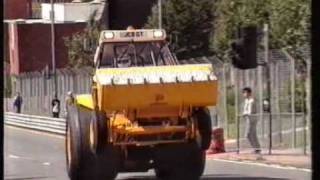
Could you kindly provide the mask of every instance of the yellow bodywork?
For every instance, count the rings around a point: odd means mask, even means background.
[[[92,110],[96,106],[98,110],[107,113],[109,118],[108,123],[112,130],[111,139],[110,141],[116,144],[130,144],[127,139],[121,139],[123,136],[130,137],[145,135],[145,136],[175,133],[185,133],[186,138],[194,137],[196,133],[195,127],[190,125],[179,125],[172,123],[172,119],[184,118],[187,119],[191,116],[191,108],[198,107],[214,106],[217,102],[218,90],[218,85],[217,80],[213,73],[212,65],[185,65],[163,66],[141,67],[119,68],[113,68],[97,69],[93,79],[96,92],[96,96],[90,94],[83,94],[76,97],[77,104]],[[135,120],[141,118],[150,121],[155,118],[166,118],[171,121],[171,125],[143,126],[139,126]],[[164,75],[175,75],[183,77],[184,74],[189,75],[193,73],[208,74],[207,79],[197,80],[192,79],[188,80],[178,79],[174,82],[165,82],[173,79]],[[157,83],[151,81],[156,80],[149,78],[155,74],[160,74],[168,78],[164,78]],[[141,81],[123,81],[123,79],[130,77],[145,77],[143,84]],[[150,144],[155,143],[153,140]],[[96,97],[96,102],[93,98]],[[171,141],[173,143],[178,141]],[[168,140],[163,142],[169,142]]]
[[[177,65],[175,66],[158,66],[146,67],[116,68],[96,69],[96,75],[98,98],[99,99],[98,104],[101,110],[143,109],[151,108],[155,106],[178,107],[185,106],[200,107],[216,105],[217,101],[217,79],[205,81],[183,82],[157,83],[145,83],[113,85],[106,85],[101,81],[109,77],[118,77],[116,76],[129,77],[134,75],[148,77],[154,74],[186,74],[194,72],[214,73],[211,65]]]
[[[80,94],[82,95],[78,95],[77,94],[76,99],[77,104],[89,109],[93,110],[94,108],[94,106],[92,96],[91,94]]]

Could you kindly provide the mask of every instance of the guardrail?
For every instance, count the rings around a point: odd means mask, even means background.
[[[66,123],[65,119],[61,118],[54,118],[39,116],[32,115],[20,114],[9,112],[5,112],[5,124],[20,127],[31,129],[35,130],[42,131],[63,135],[65,134],[66,124]]]

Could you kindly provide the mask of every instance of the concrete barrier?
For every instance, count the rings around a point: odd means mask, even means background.
[[[35,130],[48,132],[63,135],[65,135],[66,123],[65,119],[61,118],[54,118],[39,116],[32,115],[20,114],[10,112],[6,112],[5,115],[5,124],[19,127],[31,129]]]

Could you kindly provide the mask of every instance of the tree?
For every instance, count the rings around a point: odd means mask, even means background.
[[[299,53],[295,52],[301,45],[309,44],[310,40],[309,30],[310,28],[310,0],[265,0],[261,1],[253,0],[216,0],[215,13],[217,17],[215,21],[215,29],[214,40],[212,45],[215,52],[222,56],[225,55],[229,47],[230,40],[234,37],[234,33],[239,25],[246,25],[253,24],[262,27],[264,23],[268,23],[270,26],[270,48],[284,48],[291,52],[294,57],[298,58]]]
[[[97,46],[99,41],[100,29],[100,23],[97,21],[95,21],[96,11],[90,16],[90,20],[88,22],[87,26],[83,32],[79,32],[69,37],[64,38],[66,47],[68,48],[68,53],[69,67],[75,67],[77,68],[85,66],[89,66],[93,65],[93,60],[95,52]]]
[[[178,58],[188,58],[207,55],[213,54],[210,48],[210,38],[213,32],[213,24],[214,16],[213,9],[214,1],[210,0],[165,0],[162,5],[163,27],[167,32],[172,41],[172,46]],[[147,25],[146,23],[145,28],[158,28],[158,7],[156,4],[152,9],[152,13],[148,20]]]

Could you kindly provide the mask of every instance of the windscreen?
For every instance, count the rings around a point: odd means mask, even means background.
[[[109,67],[118,68],[125,67],[146,66],[168,65],[172,65],[176,64],[174,59],[167,45],[163,43],[157,42],[134,42],[126,43],[107,43],[103,44],[100,59],[99,67]]]

